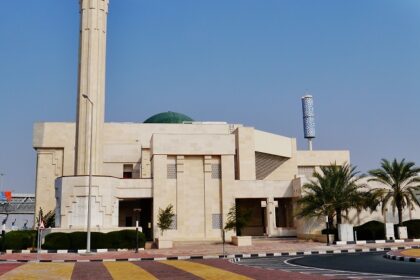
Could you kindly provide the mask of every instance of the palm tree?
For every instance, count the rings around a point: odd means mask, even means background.
[[[347,216],[349,210],[353,209],[367,208],[366,200],[366,193],[363,189],[364,186],[358,184],[359,177],[356,168],[347,163],[341,166],[336,164],[320,167],[321,172],[314,172],[312,180],[303,186],[304,196],[297,201],[300,206],[300,210],[297,216],[304,217],[315,217],[328,216],[331,227],[335,216],[336,218],[336,223],[341,225],[343,213]]]
[[[420,191],[420,178],[418,175],[420,171],[420,168],[416,167],[414,162],[405,162],[405,158],[398,162],[395,158],[392,162],[382,158],[381,163],[381,168],[369,171],[369,173],[372,177],[368,181],[381,183],[384,187],[380,188],[373,188],[372,193],[381,199],[382,205],[382,212],[384,213],[388,204],[392,204],[393,214],[397,209],[399,225],[402,226],[402,213],[405,207],[413,208],[414,204],[420,207],[420,204],[415,195],[415,191]]]

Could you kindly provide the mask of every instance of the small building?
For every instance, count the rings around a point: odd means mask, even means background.
[[[19,193],[11,193],[11,201],[4,200],[0,201],[0,218],[1,224],[5,225],[6,230],[13,230],[32,229],[34,225],[35,209],[35,194]]]
[[[196,122],[182,114],[168,112],[153,116],[144,123],[105,123],[101,175],[93,177],[92,200],[92,229],[105,231],[135,226],[136,216],[134,209],[141,208],[140,224],[149,238],[158,236],[157,220],[158,210],[172,204],[175,212],[173,227],[167,234],[175,240],[219,240],[228,210],[234,205],[252,210],[252,221],[243,231],[244,235],[265,236],[296,236],[298,232],[312,230],[295,220],[293,212],[303,181],[318,167],[335,162],[339,164],[349,161],[349,151],[299,151],[296,147],[296,139],[277,135],[241,125],[216,122]],[[56,209],[56,227],[68,230],[81,230],[86,228],[87,220],[86,212],[88,176],[74,176],[75,158],[74,152],[76,127],[75,123],[37,123],[34,130],[34,146],[37,152],[37,209],[41,207],[46,210]]]

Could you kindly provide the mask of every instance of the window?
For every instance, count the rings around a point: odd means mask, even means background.
[[[133,164],[124,164],[123,167],[123,178],[125,179],[129,179],[133,178]]]
[[[221,214],[212,214],[212,229],[221,229],[222,227],[222,218]]]
[[[172,222],[169,229],[174,230],[178,229],[177,228],[177,215],[174,215],[172,219]]]
[[[172,164],[167,164],[167,179],[175,179],[177,178],[176,169],[176,164],[174,164],[170,163]]]
[[[212,179],[220,179],[221,177],[221,171],[220,164],[213,164],[211,165],[212,171]]]
[[[314,170],[315,172],[315,167],[313,166],[298,166],[298,175],[302,175],[307,177],[308,178],[312,178],[313,176]]]

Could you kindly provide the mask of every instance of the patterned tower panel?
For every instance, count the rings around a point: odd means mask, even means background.
[[[304,137],[309,139],[314,138],[315,138],[315,122],[314,107],[313,98],[311,95],[307,95],[302,97],[303,122],[304,128]]]

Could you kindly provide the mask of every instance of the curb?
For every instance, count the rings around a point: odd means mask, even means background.
[[[19,263],[40,263],[38,262],[47,263],[65,263],[94,262],[117,262],[130,261],[128,262],[137,261],[154,261],[177,260],[194,260],[217,259],[228,259],[234,262],[238,262],[241,259],[262,258],[273,257],[296,256],[318,255],[331,254],[374,252],[384,252],[394,250],[400,250],[418,248],[420,248],[420,246],[414,246],[389,247],[381,248],[374,248],[352,249],[334,250],[312,251],[287,252],[273,253],[263,253],[241,254],[219,255],[180,256],[158,257],[134,258],[97,259],[85,260],[70,259],[68,260],[30,260],[24,259],[18,260],[14,259],[14,260],[1,259],[0,264],[8,262]]]
[[[403,243],[416,242],[420,242],[420,239],[397,239],[393,240],[370,240],[350,241],[337,241],[333,243],[336,245],[356,245],[373,244],[377,244],[396,243]]]
[[[86,253],[86,249],[81,249],[77,250],[40,250],[39,253],[44,254],[58,254],[79,253]],[[4,251],[0,252],[2,254],[11,254],[15,253],[22,254],[36,254],[39,252],[36,250],[8,250]],[[91,249],[91,252],[96,253],[117,252],[126,252],[131,251],[128,249]],[[139,248],[140,251],[144,250],[144,248]]]
[[[394,255],[393,252],[388,252],[384,257],[391,260],[401,261],[408,262],[416,262],[420,263],[420,257],[416,258],[417,257],[407,257]]]

